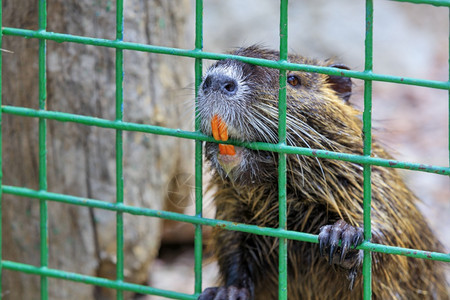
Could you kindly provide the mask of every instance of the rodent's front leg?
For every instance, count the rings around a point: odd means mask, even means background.
[[[349,271],[348,277],[350,281],[350,289],[352,289],[355,278],[362,263],[362,251],[355,248],[363,242],[363,230],[358,227],[354,227],[339,219],[334,225],[325,225],[320,228],[319,239],[320,254],[324,257],[324,252],[328,252],[329,256],[325,256],[328,260],[330,264],[336,264]],[[340,240],[341,242],[341,247],[337,247]],[[340,255],[334,255],[339,251]],[[352,245],[354,249],[350,249]]]
[[[211,287],[204,290],[199,297],[198,300],[250,300],[254,299],[254,285],[253,280],[251,277],[251,270],[250,263],[246,256],[245,248],[241,246],[242,240],[242,233],[222,230],[216,237],[217,238],[216,242],[218,257],[218,262],[224,285],[217,287]]]
[[[253,300],[253,283],[249,276],[247,272],[243,267],[246,263],[238,265],[234,264],[230,266],[232,270],[230,276],[234,273],[235,277],[231,278],[228,278],[227,282],[225,286],[216,287],[212,287],[205,289],[199,297],[198,300]],[[232,272],[235,271],[236,273]]]
[[[238,288],[234,286],[230,286],[226,287],[222,286],[220,287],[213,287],[205,289],[199,297],[198,300],[245,300],[252,299],[250,297],[249,290],[245,288]]]

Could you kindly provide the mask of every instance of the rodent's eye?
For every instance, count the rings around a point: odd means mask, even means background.
[[[288,75],[287,77],[287,81],[291,86],[296,87],[300,86],[301,84],[301,79],[296,75]]]

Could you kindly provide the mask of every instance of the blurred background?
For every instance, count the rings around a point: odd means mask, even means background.
[[[374,15],[374,73],[444,81],[449,79],[449,21],[447,8],[376,0]],[[374,134],[397,160],[444,166],[449,165],[449,91],[386,83],[373,82]],[[193,141],[126,131],[124,139],[125,204],[194,214],[193,165]],[[125,50],[124,112],[126,121],[192,130],[194,117],[194,64],[192,59]],[[48,169],[49,191],[115,202],[115,168],[114,131],[77,124],[48,121]],[[48,109],[109,119],[115,119],[114,49],[48,41],[47,53]],[[194,285],[193,225],[125,214],[125,274],[128,281],[192,294]],[[290,1],[288,32],[290,52],[320,59],[333,58],[354,70],[364,70],[365,1],[343,0]],[[110,278],[115,277],[115,213],[49,202],[49,267],[89,275]],[[204,51],[225,53],[238,47],[260,44],[276,50],[279,46],[279,0],[204,0]],[[125,41],[190,49],[194,49],[195,15],[195,0],[157,1],[127,0],[125,4]],[[3,184],[38,189],[37,119],[3,115]],[[54,0],[48,2],[48,31],[115,40],[115,0]],[[3,53],[3,104],[37,108],[38,99],[38,40],[4,36],[2,47],[14,53]],[[3,236],[3,259],[39,265],[39,206],[37,200],[3,195],[2,238]],[[419,206],[449,251],[450,247],[450,177],[402,170],[402,174],[410,187],[423,201]],[[2,1],[3,26],[37,30],[37,3],[33,0]],[[114,299],[114,291],[66,281],[49,279],[51,299]],[[39,277],[3,270],[2,285],[5,299],[35,299],[39,293]],[[205,259],[203,287],[211,286],[216,278],[217,267]],[[362,110],[364,82],[354,79],[352,103]],[[214,217],[214,207],[206,194],[204,216]],[[158,297],[127,294],[127,299],[163,299]],[[204,69],[214,62],[205,60]],[[205,170],[205,183],[209,173]]]

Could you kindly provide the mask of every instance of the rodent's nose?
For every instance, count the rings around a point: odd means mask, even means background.
[[[217,91],[222,93],[225,95],[230,96],[235,95],[238,89],[238,84],[236,80],[228,76],[220,74],[209,74],[204,80],[202,88],[204,92],[211,91]]]

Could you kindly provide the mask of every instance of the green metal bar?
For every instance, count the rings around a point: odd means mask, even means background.
[[[364,142],[363,153],[365,157],[370,157],[372,152],[372,80],[366,80],[364,84],[364,101],[363,124],[363,130]],[[370,241],[372,237],[371,230],[371,200],[372,196],[371,181],[371,164],[363,164],[363,177],[364,197],[363,201],[364,215],[364,241]],[[365,72],[371,73],[373,68],[373,0],[366,0],[366,11],[365,54]],[[368,300],[372,298],[372,255],[370,250],[364,250],[363,269],[363,291],[364,299]]]
[[[42,268],[26,264],[8,261],[3,261],[3,268],[15,271],[42,276],[77,282],[115,289],[118,291],[128,291],[143,294],[149,294],[164,297],[175,299],[190,300],[197,300],[197,295],[192,295],[159,289],[137,284],[122,282],[124,281],[115,281],[103,278],[79,274],[77,273],[63,271],[55,269],[46,268]]]
[[[2,252],[2,237],[3,239],[2,232],[2,202],[3,197],[1,189],[0,191],[0,300],[3,298],[2,285],[3,281],[2,270],[3,253]],[[3,183],[3,163],[2,138],[2,112],[0,112],[0,187]],[[2,59],[3,55],[0,52],[0,106],[2,103]],[[2,18],[2,9],[3,5],[2,0],[0,0],[0,29],[3,25]],[[2,49],[3,41],[3,37],[1,29],[0,31],[0,49]]]
[[[266,228],[254,225],[241,224],[233,222],[205,218],[166,211],[130,206],[124,204],[107,202],[98,200],[79,197],[74,196],[35,190],[21,187],[7,186],[2,186],[2,193],[35,199],[45,199],[52,201],[74,205],[102,209],[110,211],[128,213],[128,214],[151,217],[155,217],[183,222],[217,227],[220,228],[280,238],[284,238],[301,241],[314,243],[318,243],[317,235],[275,228]],[[394,254],[417,258],[434,260],[446,262],[450,262],[450,254],[426,251],[377,244],[365,241],[357,249],[367,250],[389,254]]]
[[[285,230],[287,229],[287,221],[286,188],[287,184],[286,173],[286,154],[282,153],[279,153],[278,170],[278,191],[279,213],[279,228]],[[279,69],[279,91],[278,114],[278,136],[280,144],[286,144],[286,112],[287,108],[286,99],[286,77],[287,71],[283,69]],[[283,238],[279,238],[279,269],[278,280],[279,284],[278,291],[278,299],[283,300],[287,300],[287,239]],[[287,0],[280,0],[280,62],[286,62],[288,57],[288,53],[287,49],[288,45],[288,26],[287,22],[288,2]]]
[[[123,131],[117,128],[116,133],[116,203],[120,205],[123,204],[124,198],[123,157]],[[116,49],[116,68],[115,72],[116,98],[116,121],[121,122],[123,119],[123,111],[124,107],[123,96],[123,83],[124,79],[123,60],[123,49]],[[123,282],[124,278],[124,238],[123,217],[123,213],[118,211],[116,215],[116,242],[117,250],[116,255],[117,259],[116,266],[116,278],[118,282]],[[123,0],[117,0],[116,5],[116,41],[123,41],[124,18],[123,17]],[[124,299],[123,290],[120,289],[116,291],[116,299],[120,300]]]
[[[202,217],[203,197],[203,169],[202,162],[203,158],[202,147],[202,140],[195,140],[195,217]],[[202,289],[202,262],[203,250],[202,252],[203,245],[202,228],[200,224],[196,224],[195,227],[194,254],[195,262],[194,267],[195,285],[194,289],[197,294],[201,293]],[[196,21],[195,30],[196,34],[195,39],[195,51],[202,51],[203,47],[203,0],[196,0]],[[195,58],[195,95],[197,99],[202,78],[202,58]],[[200,132],[201,121],[198,117],[198,107],[196,99],[195,112],[195,131]]]
[[[137,131],[147,133],[211,142],[217,142],[216,140],[199,132],[192,132],[145,124],[138,124],[134,123],[113,121],[92,117],[52,111],[43,111],[20,107],[8,106],[2,106],[1,109],[3,113],[18,115],[26,117],[37,117],[66,122],[72,122],[81,124],[113,129],[117,129],[129,131]],[[289,146],[281,144],[273,144],[257,142],[248,143],[236,141],[221,141],[220,143],[240,146],[244,146],[250,149],[277,152],[277,153],[296,154],[331,159],[336,159],[359,164],[368,164],[386,167],[405,169],[450,176],[450,167],[427,165],[380,158],[363,156],[352,154],[336,152],[325,150]]]
[[[450,7],[450,1],[448,0],[392,0],[390,1],[404,2],[416,4],[427,4],[437,6],[445,6]]]
[[[343,76],[365,80],[379,81],[419,86],[449,90],[450,88],[450,82],[419,79],[364,72],[327,67],[315,66],[268,60],[255,58],[243,57],[234,55],[213,53],[195,50],[190,50],[135,43],[87,37],[56,33],[4,27],[2,30],[4,35],[10,35],[19,36],[27,38],[42,38],[59,42],[71,42],[99,46],[155,53],[204,59],[221,60],[229,58],[234,59],[248,63],[260,65],[266,67],[274,68],[327,74],[339,76]]]
[[[39,189],[43,191],[47,190],[47,140],[47,120],[44,118],[39,118]],[[41,267],[48,267],[48,209],[46,199],[40,199],[40,263]],[[39,110],[46,110],[47,90],[46,65],[46,53],[47,41],[44,39],[39,39]],[[46,0],[40,0],[38,8],[39,30],[45,31],[47,26],[47,5]],[[41,276],[40,283],[40,291],[41,299],[48,299],[48,278],[45,276]]]

